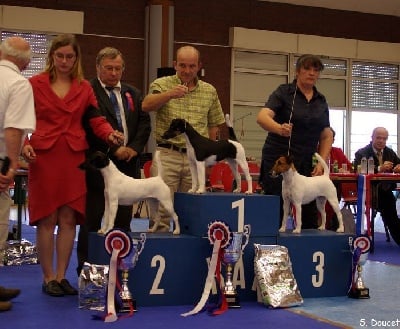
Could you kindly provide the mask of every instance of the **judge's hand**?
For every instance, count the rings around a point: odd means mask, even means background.
[[[380,167],[380,172],[392,172],[393,170],[393,163],[389,161],[384,161],[384,162]]]
[[[113,131],[108,137],[108,139],[112,144],[117,145],[122,145],[124,142],[124,134],[120,132],[117,130]]]

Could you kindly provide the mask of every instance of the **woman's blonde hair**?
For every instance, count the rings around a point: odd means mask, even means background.
[[[81,51],[76,39],[74,35],[70,34],[63,34],[59,35],[52,40],[50,48],[47,55],[46,66],[44,71],[49,73],[50,77],[50,81],[53,82],[56,80],[57,76],[54,64],[54,54],[56,50],[62,47],[66,46],[71,45],[75,53],[75,62],[70,74],[71,79],[77,79],[80,83],[84,78],[84,76],[81,61]]]

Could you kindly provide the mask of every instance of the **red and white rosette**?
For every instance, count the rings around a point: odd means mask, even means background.
[[[354,249],[359,248],[363,254],[368,253],[370,249],[371,243],[371,242],[370,238],[366,235],[361,235],[354,239],[353,243],[353,247]]]
[[[225,222],[219,221],[215,221],[211,223],[210,223],[208,227],[208,238],[210,242],[210,244],[214,244],[218,241],[220,241],[220,248],[224,249],[225,248],[229,245],[232,239],[232,234],[229,227]]]
[[[222,253],[222,249],[227,247],[231,243],[232,235],[229,226],[225,223],[221,221],[215,221],[210,223],[208,227],[208,238],[211,244],[213,244],[213,248],[211,260],[209,264],[209,268],[202,295],[200,300],[196,306],[190,311],[181,315],[185,317],[187,316],[196,314],[201,311],[204,307],[209,297],[213,282],[214,278],[217,269],[220,269],[221,263]],[[218,277],[219,280],[219,274]]]
[[[111,255],[110,261],[109,272],[109,278],[108,282],[106,311],[105,322],[113,322],[118,319],[115,308],[115,292],[117,280],[117,275],[118,261],[123,258],[127,256],[131,252],[133,245],[130,236],[126,233],[117,229],[109,231],[105,237],[105,248],[107,252]]]

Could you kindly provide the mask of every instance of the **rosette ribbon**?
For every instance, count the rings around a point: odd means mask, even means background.
[[[115,308],[115,296],[116,286],[120,287],[117,276],[117,270],[121,259],[122,259],[129,255],[132,249],[133,245],[130,236],[126,233],[117,229],[115,229],[108,232],[105,238],[105,248],[107,252],[111,255],[110,259],[109,272],[109,277],[107,290],[106,309],[106,314],[103,322],[115,322],[118,318]],[[130,315],[134,314],[130,311]]]
[[[191,311],[181,314],[183,317],[196,314],[203,310],[208,300],[214,279],[216,276],[218,290],[222,299],[219,303],[219,309],[212,311],[212,315],[217,315],[226,311],[228,307],[224,294],[222,292],[220,276],[222,256],[223,256],[223,249],[228,246],[232,238],[229,226],[225,223],[221,221],[214,221],[208,225],[208,237],[210,242],[213,246],[212,255],[209,265],[208,273],[206,279],[202,295],[199,302],[197,304]]]
[[[369,252],[371,243],[371,241],[368,235],[361,235],[352,240],[354,241],[350,240],[353,255],[352,260],[352,268],[350,280],[350,287],[348,293],[349,296],[357,296],[357,298],[369,298],[369,294],[365,293],[364,296],[357,295],[357,289],[359,289],[358,285],[361,278],[357,279],[357,275],[360,275],[359,271],[359,266],[364,265],[368,257]],[[363,287],[364,291],[367,291],[367,288]]]

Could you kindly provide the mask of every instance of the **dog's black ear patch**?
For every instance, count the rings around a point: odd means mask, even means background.
[[[103,159],[107,157],[108,156],[104,153],[100,151],[97,151],[93,153],[93,157],[96,158],[98,158]]]
[[[185,120],[180,118],[174,118],[171,124],[171,128],[174,130],[178,131],[182,133],[185,131]]]
[[[106,167],[109,163],[110,160],[106,154],[100,151],[97,151],[87,156],[85,162],[81,163],[78,167],[83,170],[92,169],[97,170]]]
[[[82,163],[78,165],[78,168],[82,170],[86,170],[88,167],[86,162],[82,162]]]
[[[288,164],[292,164],[294,161],[294,157],[292,155],[288,155],[287,157],[286,155],[286,159]]]
[[[185,130],[186,121],[184,119],[176,118],[172,120],[167,131],[166,130],[162,136],[162,138],[166,140],[169,139],[173,138],[185,132],[186,128]]]
[[[93,158],[90,162],[93,165],[98,169],[100,169],[106,167],[109,163],[110,160],[109,159],[105,153],[98,151],[94,153]]]

